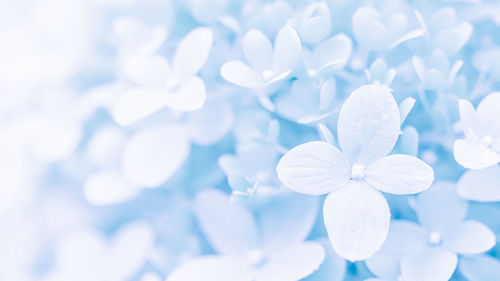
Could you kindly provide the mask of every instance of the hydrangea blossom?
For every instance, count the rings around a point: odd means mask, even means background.
[[[367,265],[376,275],[393,280],[401,279],[410,281],[417,280],[449,280],[456,268],[458,260],[457,255],[467,255],[483,253],[492,248],[496,242],[495,234],[483,224],[477,221],[465,219],[467,211],[467,202],[459,197],[453,184],[446,182],[438,182],[428,190],[419,194],[414,202],[414,206],[420,225],[410,221],[396,220],[392,222],[387,240],[380,251],[371,258],[366,261]]]
[[[500,110],[500,93],[495,92],[484,98],[475,110],[472,104],[466,100],[460,100],[459,104],[460,118],[463,131],[465,135],[465,139],[456,141],[454,147],[454,154],[457,161],[464,167],[474,169],[481,169],[489,167],[500,162],[500,139],[498,133],[500,130],[499,116]]]
[[[415,157],[397,154],[386,156],[393,148],[400,133],[400,114],[395,100],[388,88],[381,86],[363,86],[352,93],[342,107],[337,127],[338,139],[342,151],[325,142],[310,142],[297,146],[284,155],[277,166],[278,176],[283,183],[296,192],[317,195],[330,193],[325,201],[323,209],[325,226],[333,246],[339,255],[353,261],[366,259],[378,250],[386,238],[390,220],[389,206],[380,191],[397,194],[411,194],[421,192],[430,186],[434,178],[433,169]]]
[[[219,255],[211,255],[190,260],[182,264],[171,273],[167,280],[172,281],[197,280],[231,280],[252,281],[281,280],[285,281],[302,279],[316,270],[323,261],[325,255],[323,247],[318,243],[301,241],[306,237],[310,230],[316,214],[317,202],[314,198],[303,198],[292,195],[271,202],[267,208],[263,208],[262,219],[257,222],[249,211],[237,202],[230,202],[228,197],[223,193],[215,190],[208,190],[198,193],[195,204],[195,212],[202,228],[212,246]],[[284,232],[277,232],[273,229],[277,226]],[[290,234],[286,239],[280,235],[282,233]],[[293,219],[288,216],[294,214]]]

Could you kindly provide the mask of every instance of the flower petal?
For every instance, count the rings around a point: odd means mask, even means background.
[[[171,126],[158,127],[141,131],[132,136],[126,145],[123,157],[122,164],[123,171],[125,178],[135,185],[146,187],[155,187],[161,184],[171,177],[184,162],[189,154],[190,144],[182,129],[176,126]]]
[[[331,192],[341,187],[349,180],[350,174],[350,168],[347,160],[343,154],[335,147],[325,142],[315,141],[299,145],[286,153],[279,162],[276,168],[279,179],[287,186],[291,189],[300,193],[317,195]]]
[[[429,281],[444,281],[450,279],[457,265],[458,258],[456,254],[448,250],[437,247],[427,247],[422,250],[407,256],[401,261],[401,270],[403,279],[409,281],[420,281],[424,280]]]
[[[376,161],[366,168],[365,179],[371,186],[384,192],[396,194],[413,194],[418,193],[429,188],[434,180],[434,173],[432,168],[420,159],[412,156],[401,154],[394,154],[382,158]]]
[[[273,52],[271,43],[264,33],[259,30],[253,29],[247,32],[243,40],[243,50],[247,61],[256,71],[261,73],[267,70],[272,69]]]
[[[433,42],[436,48],[441,50],[445,52],[449,56],[453,55],[460,51],[467,42],[472,34],[473,28],[471,24],[464,22],[452,28],[446,29],[436,34],[434,38]]]
[[[153,87],[160,87],[164,84],[166,79],[171,75],[171,71],[170,66],[167,60],[163,57],[159,55],[151,55],[147,56],[136,56],[129,59],[125,62],[124,67],[124,72],[128,79],[139,85]]]
[[[299,37],[296,31],[292,27],[288,26],[284,26],[284,27],[280,29],[277,35],[275,42],[273,56],[273,70],[275,74],[279,76],[281,74],[294,69],[300,61],[301,55],[301,42]]]
[[[490,229],[480,222],[469,220],[471,221],[465,221],[451,228],[447,229],[446,233],[443,234],[443,246],[451,250],[460,254],[478,254],[489,250],[495,245],[496,241],[495,234]]]
[[[251,267],[247,264],[237,259],[214,256],[203,256],[203,257],[192,259],[185,262],[176,268],[168,277],[165,281],[193,281],[197,280],[210,281],[251,281],[253,280]]]
[[[483,130],[489,133],[494,137],[500,137],[500,92],[495,92],[488,95],[481,101],[477,107],[477,120],[483,128]]]
[[[300,280],[309,275],[319,268],[323,261],[325,256],[325,252],[323,248],[319,243],[313,242],[303,242],[305,243],[296,244],[275,253],[271,254],[267,262],[262,267],[258,268],[255,274],[255,281],[285,281]]]
[[[104,171],[93,174],[86,179],[84,187],[84,195],[88,202],[95,205],[109,205],[122,203],[132,199],[138,195],[141,189],[127,182],[119,173],[111,171]]]
[[[235,117],[230,104],[225,101],[218,100],[214,101],[210,101],[205,104],[202,109],[190,113],[187,118],[185,125],[193,142],[200,145],[207,146],[215,143],[225,136],[233,126]]]
[[[391,93],[389,88],[379,85],[369,85],[358,88],[350,95],[342,106],[338,120],[337,132],[340,146],[352,164],[361,164],[365,166],[386,155],[392,150],[398,138],[400,131],[400,115],[397,103]]]
[[[500,165],[494,165],[494,166],[480,170],[468,170],[462,175],[457,184],[458,186],[458,193],[463,199],[485,202],[493,202],[500,201]]]
[[[500,154],[488,148],[484,145],[477,139],[468,139],[464,140],[456,140],[454,144],[454,155],[455,159],[458,163],[466,168],[473,169],[477,170],[486,168],[494,165],[500,162]]]
[[[203,232],[212,246],[217,252],[226,256],[244,256],[251,250],[257,246],[257,241],[258,237],[256,224],[252,215],[240,202],[230,202],[229,196],[218,190],[202,190],[196,197],[194,209],[197,219]]]
[[[439,231],[447,229],[450,226],[458,225],[465,217],[468,207],[467,201],[459,197],[454,184],[450,182],[436,182],[430,189],[419,194],[416,199],[415,209],[419,221],[428,231]]]
[[[350,57],[352,49],[352,43],[349,37],[342,33],[330,38],[323,42],[315,48],[311,54],[304,52],[304,56],[306,65],[310,74],[315,75],[319,75],[327,71],[331,71],[343,68]]]
[[[304,279],[301,279],[301,281],[314,281],[319,280],[338,281],[343,281],[346,274],[346,261],[335,253],[328,239],[322,239],[316,242],[320,243],[322,245],[325,251],[325,258],[319,269]]]
[[[323,212],[324,214],[324,222],[331,242],[334,248],[339,255],[351,261],[363,260],[369,257],[379,250],[386,238],[388,232],[390,220],[390,213],[388,205],[385,199],[380,192],[372,188],[362,181],[351,181],[339,190],[331,193],[325,200]]]
[[[465,256],[460,259],[459,268],[460,272],[470,281],[495,281],[500,280],[500,262],[498,259],[485,255],[478,255],[476,256]]]
[[[127,91],[120,97],[112,110],[112,114],[116,122],[123,126],[128,125],[143,118],[156,112],[165,106],[165,93],[146,88],[134,88]]]
[[[185,112],[190,111],[194,111],[202,108],[205,102],[206,98],[206,93],[205,86],[203,80],[195,76],[190,77],[190,78],[183,80],[179,88],[176,90],[165,94],[165,105],[172,109]]]
[[[308,196],[292,192],[272,197],[266,204],[262,206],[259,212],[259,227],[261,238],[261,242],[264,246],[264,248],[270,250],[283,248],[304,241],[310,233],[318,214],[319,198],[315,196]]]
[[[260,88],[266,85],[261,76],[247,65],[240,61],[233,60],[225,63],[222,67],[220,73],[223,78],[229,82],[239,86],[250,88]]]
[[[201,68],[205,63],[212,48],[213,40],[213,33],[211,29],[206,27],[200,27],[191,31],[180,41],[173,59],[173,69],[176,76],[182,78],[194,76]]]

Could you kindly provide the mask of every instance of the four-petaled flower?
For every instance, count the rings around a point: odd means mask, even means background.
[[[352,261],[367,259],[379,249],[385,240],[388,231],[390,220],[389,206],[380,191],[396,194],[413,194],[425,190],[432,184],[434,177],[432,168],[417,158],[408,155],[396,154],[387,156],[393,148],[400,133],[400,115],[397,103],[388,88],[381,85],[362,86],[353,92],[344,103],[339,116],[337,130],[341,151],[329,143],[317,141],[306,143],[293,148],[282,157],[277,167],[278,176],[283,183],[296,192],[317,195],[329,193],[324,203],[324,221],[331,243],[339,255]]]

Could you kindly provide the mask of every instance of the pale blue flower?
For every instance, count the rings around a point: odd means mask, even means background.
[[[493,166],[479,170],[467,170],[460,178],[457,183],[457,193],[463,198],[469,200],[485,202],[495,202],[500,201],[500,165],[493,165]]]
[[[198,193],[195,204],[195,213],[202,229],[217,255],[211,255],[203,256],[186,261],[174,270],[166,280],[171,281],[197,280],[218,281],[224,280],[233,281],[237,280],[246,281],[269,281],[273,280],[294,281],[304,278],[316,270],[323,261],[325,255],[323,247],[319,243],[313,242],[303,242],[310,230],[317,214],[317,200],[290,194],[282,198],[272,199],[260,212],[260,219],[256,220],[252,213],[239,202],[230,202],[228,196],[218,190],[206,190]]]
[[[339,255],[353,261],[367,259],[380,248],[386,237],[389,226],[390,214],[387,203],[380,191],[398,194],[408,194],[417,193],[426,189],[430,186],[434,178],[433,169],[422,161],[412,156],[397,154],[386,156],[393,148],[399,136],[401,122],[399,109],[388,87],[371,85],[359,88],[352,93],[341,108],[337,127],[338,139],[342,152],[332,145],[325,142],[310,142],[297,146],[284,155],[276,168],[280,180],[291,189],[297,192],[317,195],[330,193],[325,202],[323,211],[325,225],[334,248]]]
[[[128,125],[165,107],[180,111],[193,111],[201,108],[205,102],[206,92],[204,81],[196,75],[204,65],[211,51],[213,40],[213,33],[210,28],[200,27],[191,31],[180,41],[173,58],[172,68],[164,57],[155,54],[134,56],[127,61],[124,67],[124,71],[128,78],[139,86],[129,89],[120,96],[112,111],[115,120],[122,125]]]
[[[412,281],[423,280],[449,280],[455,270],[458,260],[458,255],[468,255],[482,253],[492,248],[496,242],[495,234],[482,223],[472,220],[465,220],[468,205],[466,201],[458,197],[454,184],[446,182],[440,182],[435,184],[428,190],[419,194],[414,202],[414,206],[420,225],[413,222],[402,220],[393,221],[386,241],[381,250],[366,262],[371,271],[381,277],[391,278],[396,281],[400,275],[402,280]]]
[[[466,100],[459,100],[459,106],[460,118],[463,131],[465,135],[465,139],[461,140],[456,140],[454,146],[454,153],[456,161],[464,167],[474,169],[482,169],[497,164],[500,160],[500,120],[499,116],[500,108],[500,93],[496,92],[490,94],[481,101],[475,110],[472,104]]]
[[[424,89],[433,90],[444,90],[450,87],[455,83],[455,79],[459,70],[460,70],[463,64],[463,61],[459,60],[454,63],[451,67],[447,55],[440,50],[434,50],[430,56],[427,63],[424,63],[423,59],[417,56],[412,59],[414,69],[419,79],[423,84]]]

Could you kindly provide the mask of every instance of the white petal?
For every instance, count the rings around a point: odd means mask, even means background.
[[[371,257],[364,261],[368,267],[376,276],[392,277],[396,277],[400,275],[400,260],[406,255],[423,248],[427,245],[427,231],[416,223],[404,220],[392,220],[387,238],[381,249]]]
[[[176,268],[168,277],[165,281],[246,281],[253,281],[251,269],[249,265],[237,259],[219,257],[217,256],[204,256],[199,258],[189,260]]]
[[[421,225],[430,231],[439,231],[444,230],[451,226],[458,224],[464,219],[467,211],[468,205],[466,201],[458,196],[454,183],[441,181],[442,182],[435,182],[431,188],[419,194],[416,199],[415,210]]]
[[[306,66],[311,74],[318,75],[323,72],[340,69],[344,67],[350,57],[352,49],[352,43],[349,37],[342,33],[328,39],[320,44],[313,50],[312,54],[304,53]]]
[[[194,208],[197,219],[203,232],[213,248],[219,253],[228,256],[245,256],[248,252],[256,247],[258,238],[257,229],[254,219],[251,213],[238,201],[230,202],[229,197],[220,191],[214,190],[203,190],[197,194]]]
[[[465,256],[460,259],[459,268],[460,272],[470,281],[496,281],[500,280],[500,261],[497,259],[489,256],[483,255],[479,255],[475,256]]]
[[[259,30],[254,29],[247,32],[243,40],[243,49],[247,62],[256,70],[261,73],[267,70],[271,70],[272,66],[273,52],[271,43],[267,37]]]
[[[323,194],[331,192],[341,187],[349,180],[350,174],[350,167],[346,158],[337,148],[325,142],[316,141],[299,145],[286,153],[279,162],[276,168],[279,179],[287,186],[294,191],[306,194]]]
[[[259,227],[261,238],[261,242],[267,250],[279,249],[302,242],[308,237],[315,222],[318,214],[319,201],[317,196],[309,196],[290,192],[279,196],[271,197],[265,205],[260,207],[259,216]]]
[[[451,250],[460,254],[478,254],[489,250],[495,245],[496,241],[495,234],[490,229],[480,222],[469,220],[471,221],[465,221],[451,228],[447,229],[447,233],[443,234],[443,246]]]
[[[454,157],[458,163],[466,168],[479,170],[492,166],[500,162],[500,154],[488,148],[481,143],[475,139],[468,139],[466,140],[456,140],[454,144]]]
[[[283,26],[278,33],[275,41],[273,57],[273,70],[276,75],[279,75],[283,73],[294,69],[297,65],[301,57],[301,44],[300,39],[297,33],[294,29],[289,26]]]
[[[392,43],[391,48],[394,48],[399,45],[410,40],[423,36],[425,33],[423,29],[415,29],[410,31],[401,37],[396,40],[396,41]]]
[[[483,130],[487,132],[491,132],[493,137],[500,137],[500,92],[496,92],[490,94],[483,99],[477,107],[477,120],[483,128]]]
[[[325,252],[323,248],[320,244],[313,242],[306,242],[297,244],[275,253],[270,256],[266,264],[265,264],[256,271],[255,276],[255,281],[294,281],[299,280],[309,275],[319,268],[325,257]]]
[[[226,63],[222,66],[220,74],[227,81],[239,86],[250,88],[260,88],[266,85],[261,76],[247,65],[240,61],[233,60]]]
[[[195,75],[205,63],[212,48],[213,38],[213,33],[211,29],[206,27],[199,27],[189,32],[181,41],[178,46],[173,59],[173,69],[176,76],[184,78],[185,77],[189,77]]]
[[[191,113],[187,116],[186,127],[188,130],[191,138],[194,143],[205,146],[213,144],[218,141],[226,135],[232,127],[234,123],[234,114],[229,103],[223,100],[217,100],[215,101],[207,102],[202,109]]]
[[[380,249],[386,238],[388,232],[390,220],[390,214],[389,207],[385,199],[380,192],[370,187],[364,181],[351,181],[342,188],[328,195],[325,201],[323,210],[325,226],[327,230],[329,238],[334,248],[339,255],[351,261],[363,260],[371,256]]]
[[[141,189],[127,182],[119,173],[111,171],[105,171],[93,174],[86,179],[84,187],[84,195],[88,202],[95,205],[109,205],[122,203],[130,200],[138,195]]]
[[[388,87],[373,85],[360,87],[351,94],[342,106],[338,120],[338,125],[337,130],[339,142],[343,152],[347,155],[352,164],[360,164],[366,166],[376,160],[388,154],[392,149],[396,143],[400,132],[400,114],[397,104]]]
[[[428,247],[420,251],[409,255],[402,260],[401,265],[402,277],[408,281],[420,281],[424,280],[429,281],[445,281],[450,279],[457,265],[457,255],[448,250],[437,247],[430,248]]]
[[[133,184],[146,187],[155,187],[163,183],[178,170],[187,158],[190,148],[190,144],[181,128],[174,126],[166,126],[145,130],[137,133],[130,139],[126,145],[122,163],[123,171],[125,178]]]
[[[410,97],[408,97],[399,104],[400,115],[401,123],[403,123],[406,119],[408,115],[414,106],[416,100],[414,98]]]
[[[469,133],[474,131],[477,127],[477,120],[476,113],[473,106],[469,101],[462,99],[460,100],[459,101],[459,111],[462,129],[465,135],[470,138]]]
[[[455,54],[462,49],[462,48],[467,42],[472,34],[473,28],[471,24],[465,22],[460,24],[455,27],[443,30],[434,36],[433,42],[436,48],[444,51],[447,55],[451,56]]]
[[[345,279],[346,273],[346,260],[337,255],[333,249],[328,239],[323,238],[316,242],[321,244],[325,251],[325,258],[319,269],[304,279],[301,279],[301,281],[315,281],[320,280],[337,281],[341,281]]]
[[[139,56],[133,57],[126,61],[124,65],[124,72],[128,79],[139,85],[147,86],[152,87],[161,87],[167,78],[171,75],[171,71],[170,66],[168,62],[164,57],[157,55],[153,55],[149,56]]]
[[[401,154],[394,154],[382,158],[376,161],[367,167],[365,174],[365,180],[373,187],[385,192],[396,194],[413,194],[418,193],[429,188],[434,180],[434,173],[432,168],[420,159],[412,156]]]
[[[146,222],[132,222],[134,223],[129,223],[120,229],[118,233],[113,238],[111,249],[107,251],[110,255],[110,263],[106,265],[106,269],[112,277],[108,278],[111,280],[124,280],[128,279],[141,268],[145,261],[147,256],[153,245],[154,239],[154,233],[152,228]]]
[[[165,105],[172,109],[180,111],[192,111],[200,109],[204,105],[206,98],[206,93],[205,86],[203,80],[198,77],[194,76],[193,77],[183,80],[180,86],[177,90],[165,93]]]
[[[165,93],[164,93],[146,88],[134,88],[123,93],[111,111],[116,122],[123,126],[128,125],[136,121],[156,112],[165,106]]]
[[[493,202],[500,201],[500,165],[494,165],[494,166],[480,170],[468,170],[462,175],[457,184],[458,186],[458,193],[463,199],[485,202]]]

